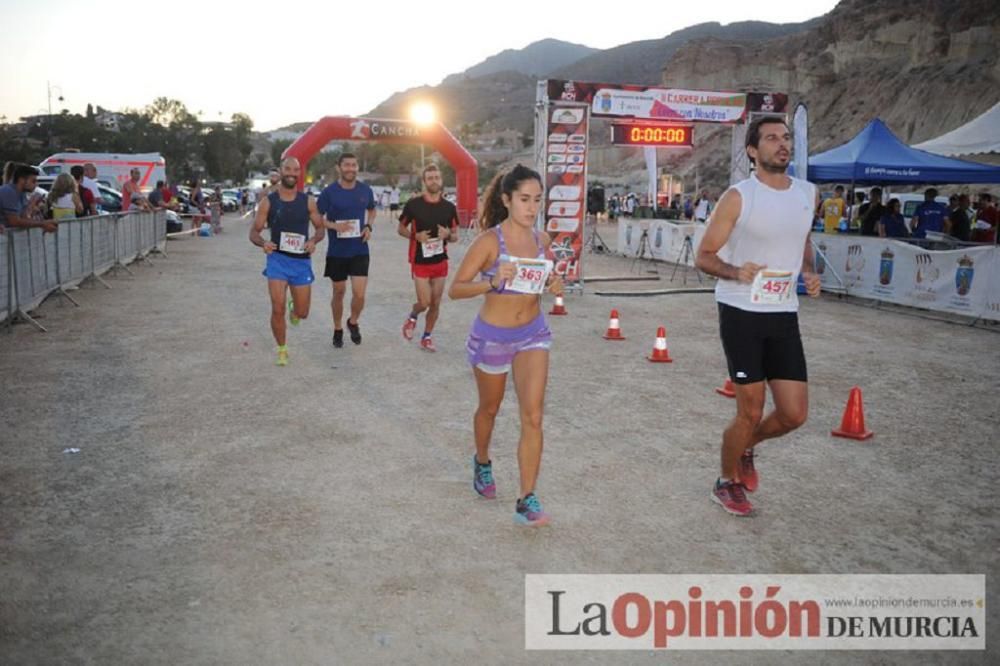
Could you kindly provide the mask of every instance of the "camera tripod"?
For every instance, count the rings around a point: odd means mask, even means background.
[[[683,282],[686,287],[688,272],[693,269],[698,279],[699,284],[703,284],[702,274],[697,267],[689,266],[688,262],[693,261],[695,254],[691,235],[685,235],[684,240],[678,254],[670,279],[672,283],[678,269],[683,265]]]
[[[656,274],[659,273],[655,263],[655,259],[651,252],[649,240],[648,228],[643,228],[636,254],[632,264],[632,270],[635,270],[638,264],[641,273],[643,261],[648,264],[645,272]]]
[[[589,238],[585,244],[585,247],[588,252],[595,253],[602,253],[607,254],[610,250],[598,231],[598,219],[595,217],[591,225],[591,230]]]

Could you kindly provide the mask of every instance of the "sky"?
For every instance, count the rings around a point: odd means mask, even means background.
[[[88,102],[113,110],[143,107],[159,96],[178,99],[205,121],[227,119],[238,110],[251,116],[257,130],[270,130],[295,122],[312,121],[324,115],[357,115],[366,113],[394,93],[418,86],[438,84],[445,76],[462,71],[496,53],[550,37],[603,49],[638,40],[661,38],[680,28],[711,21],[723,23],[751,20],[785,23],[805,21],[832,10],[835,0],[678,2],[634,0],[628,3],[445,0],[427,3],[384,0],[370,4],[304,0],[292,3],[240,4],[169,0],[165,3],[45,0],[30,2],[0,1],[5,27],[0,43],[0,121],[47,112],[50,83],[52,111],[84,112]]]

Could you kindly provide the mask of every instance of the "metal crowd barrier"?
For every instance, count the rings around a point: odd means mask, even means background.
[[[40,229],[23,229],[5,228],[0,235],[0,321],[8,327],[17,320],[27,321],[41,331],[47,330],[28,314],[53,293],[58,293],[74,304],[79,304],[65,291],[90,278],[110,289],[110,285],[100,277],[107,272],[120,269],[130,273],[128,265],[136,261],[148,260],[148,255],[154,251],[165,255],[166,235],[165,213],[161,212],[131,212],[126,214],[66,219],[58,221],[58,232],[47,234]]]

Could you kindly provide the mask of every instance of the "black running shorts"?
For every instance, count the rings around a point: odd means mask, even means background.
[[[341,282],[346,281],[349,276],[354,277],[367,277],[369,272],[370,256],[366,254],[349,257],[327,257],[325,267],[324,276],[330,278],[332,282]]]
[[[778,380],[807,381],[807,367],[796,312],[761,313],[747,311],[719,303],[720,334],[728,365],[730,379],[736,384],[749,384],[767,380]]]

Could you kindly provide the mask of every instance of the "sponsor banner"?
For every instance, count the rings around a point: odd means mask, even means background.
[[[1000,307],[996,304],[1000,297],[1000,252],[994,247],[973,247],[944,251],[930,251],[910,243],[870,237],[813,233],[812,238],[817,252],[816,269],[824,286],[835,290],[842,286],[851,295],[937,311],[1000,320]]]
[[[591,115],[598,117],[632,118],[732,124],[742,122],[748,112],[784,113],[788,103],[787,95],[782,93],[746,93],[690,90],[621,84],[590,83],[550,79],[547,83],[548,99],[553,102],[560,101],[583,103],[591,106]]]
[[[706,224],[682,223],[664,220],[636,219],[618,218],[618,248],[623,255],[635,257],[639,251],[643,229],[648,230],[648,249],[654,259],[678,264],[683,257],[683,245],[685,236],[691,236],[693,249],[696,250],[705,232]],[[693,265],[695,255],[692,254],[686,264]]]
[[[799,103],[796,107],[793,116],[792,124],[793,146],[793,162],[795,174],[798,178],[806,179],[808,172],[808,111],[805,104]]]
[[[525,649],[584,650],[986,650],[985,575],[793,575],[775,574],[733,575],[528,575],[525,580]]]
[[[547,108],[546,135],[547,139],[544,154],[545,201],[543,211],[545,230],[553,239],[547,256],[554,262],[554,272],[562,277],[566,285],[573,285],[582,281],[581,264],[587,188],[586,184],[589,116],[587,108],[579,105],[552,103]]]
[[[350,139],[371,140],[375,139],[396,138],[417,139],[421,137],[420,126],[414,122],[395,120],[381,120],[362,118],[358,118],[350,121],[351,133]]]

